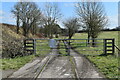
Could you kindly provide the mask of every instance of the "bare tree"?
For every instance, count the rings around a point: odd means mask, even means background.
[[[80,27],[80,25],[77,18],[68,18],[70,19],[66,20],[66,22],[63,22],[64,25],[67,30],[69,38],[67,39],[71,39],[73,35],[74,35],[77,30],[78,32],[78,30]]]
[[[29,34],[30,29],[33,25],[38,24],[40,22],[42,13],[41,12],[37,5],[33,2],[19,2],[14,6],[17,6],[17,8],[14,8],[12,11],[13,14],[18,18],[19,15],[19,20],[21,20],[22,24],[22,26],[24,33],[23,32],[24,36],[27,36],[28,32]]]
[[[58,38],[59,36],[57,35],[61,33],[61,29],[59,25],[57,24],[53,24],[52,29],[52,31],[55,36],[55,38]]]
[[[93,40],[93,47],[95,44],[94,45],[95,41],[94,43],[95,39],[96,38],[97,38],[102,28],[103,29],[105,27],[108,21],[108,18],[107,20],[106,16],[104,12],[104,9],[102,8],[104,8],[101,2],[80,2],[82,3],[77,3],[76,7],[76,11],[79,17],[79,19],[81,23],[87,31],[88,35],[88,42],[89,44],[89,40],[91,36]]]
[[[60,10],[57,4],[58,3],[46,3],[45,6],[44,14],[45,14],[43,19],[45,23],[45,26],[47,37],[51,38],[52,36],[53,38],[52,25],[56,23],[57,21],[61,16]]]
[[[16,18],[16,22],[17,26],[16,31],[18,35],[19,31],[20,21],[20,14],[19,16],[20,12],[20,5],[18,4],[19,5],[14,5],[14,10],[10,11],[13,13],[14,13],[14,15]]]

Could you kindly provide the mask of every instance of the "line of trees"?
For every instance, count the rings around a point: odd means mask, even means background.
[[[34,2],[18,2],[14,7],[14,8],[11,12],[13,13],[16,18],[17,26],[17,33],[19,33],[19,28],[21,23],[23,30],[23,35],[26,36],[27,36],[31,28],[33,28],[32,32],[33,31],[32,33],[34,34],[34,31],[35,27],[32,27],[39,24],[40,22],[41,24],[42,17],[42,13],[38,7]]]
[[[23,34],[24,36],[28,36],[28,34],[31,30],[32,34],[36,34],[37,31],[36,31],[40,25],[44,27],[44,32],[46,36],[47,37],[52,38],[50,37],[54,37],[53,36],[54,31],[52,31],[54,25],[55,27],[57,23],[56,23],[59,18],[60,18],[61,14],[57,4],[53,3],[46,3],[45,8],[44,12],[43,10],[42,12],[39,7],[33,2],[18,2],[11,11],[14,15],[16,19],[17,28],[16,30],[18,34],[19,32],[20,25],[21,25],[23,30]]]
[[[11,12],[13,13],[16,18],[17,28],[17,33],[19,33],[19,28],[21,24],[23,29],[24,35],[25,36],[27,36],[30,30],[34,34],[36,34],[36,29],[37,31],[38,26],[43,26],[41,27],[42,31],[46,37],[52,38],[55,33],[57,38],[59,36],[56,34],[60,33],[60,27],[57,23],[57,22],[62,16],[61,12],[57,4],[58,3],[46,3],[44,7],[44,11],[41,11],[38,7],[34,2],[18,2],[14,7]],[[77,18],[73,17],[68,19],[62,23],[64,24],[66,31],[67,29],[66,33],[68,34],[70,40],[72,37],[78,29],[82,27],[83,29],[87,31],[88,35],[88,44],[91,37],[93,40],[93,47],[95,44],[95,38],[97,38],[101,30],[107,25],[108,21],[108,20],[105,13],[104,8],[101,2],[78,2],[75,7],[75,10],[78,16]]]

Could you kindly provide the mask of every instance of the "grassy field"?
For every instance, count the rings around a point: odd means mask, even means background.
[[[77,51],[81,54],[82,54],[86,55],[87,58],[92,62],[95,64],[95,65],[99,70],[101,72],[108,78],[117,78],[118,76],[118,58],[117,57],[113,55],[103,56],[93,55],[89,55],[90,54],[101,54],[104,52],[102,51]],[[118,45],[118,31],[109,31],[111,32],[107,31],[109,32],[103,32],[99,34],[98,38],[101,39],[110,38],[114,38],[115,40],[115,45],[119,46]],[[76,33],[73,37],[73,39],[87,39],[87,34],[85,33]],[[84,47],[79,47],[77,48],[75,49],[77,50],[84,49],[88,50],[86,49],[92,49],[90,50],[94,49],[96,49],[92,47],[87,48],[87,47],[82,48]],[[118,53],[116,49],[115,52],[116,50],[115,54],[118,55],[116,54]],[[103,49],[101,48],[96,48],[97,49]],[[89,54],[87,55],[85,54]]]
[[[50,49],[49,45],[48,41],[49,42],[48,40],[36,40],[36,55],[41,57],[45,57],[48,53],[49,54],[51,49]]]
[[[111,38],[115,38],[116,45],[118,45],[118,31],[105,31],[107,32],[104,31],[100,33],[98,37],[100,39],[102,39],[109,38],[107,39]],[[73,37],[73,39],[87,39],[87,33],[76,33]]]

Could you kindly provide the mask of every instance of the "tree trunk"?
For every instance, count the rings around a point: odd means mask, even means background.
[[[69,35],[69,39],[68,37],[69,41],[68,44],[70,47],[70,41],[72,37],[72,35]]]
[[[31,30],[33,36],[35,33],[35,25],[32,25]]]
[[[90,35],[88,31],[88,42],[86,43],[90,44]]]
[[[50,36],[50,38],[53,38],[53,35],[51,31]]]
[[[58,38],[58,34],[56,32],[55,37]]]
[[[26,38],[27,36],[27,29],[26,24],[27,23],[23,22],[23,34]]]
[[[33,35],[35,35],[37,31],[37,27],[35,23],[34,22],[31,28],[31,31]]]
[[[96,38],[92,38],[92,47],[95,47],[96,46],[95,39]]]
[[[17,16],[17,34],[19,34],[19,16]]]

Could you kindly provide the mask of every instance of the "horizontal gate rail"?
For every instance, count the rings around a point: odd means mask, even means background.
[[[102,50],[95,49],[97,50],[87,50],[89,49],[85,50],[81,50],[77,49],[79,51],[104,51],[101,49]]]
[[[57,40],[88,40],[88,39],[56,39]],[[94,39],[95,40],[104,40],[102,39]],[[93,39],[89,39],[90,40],[94,40]]]

